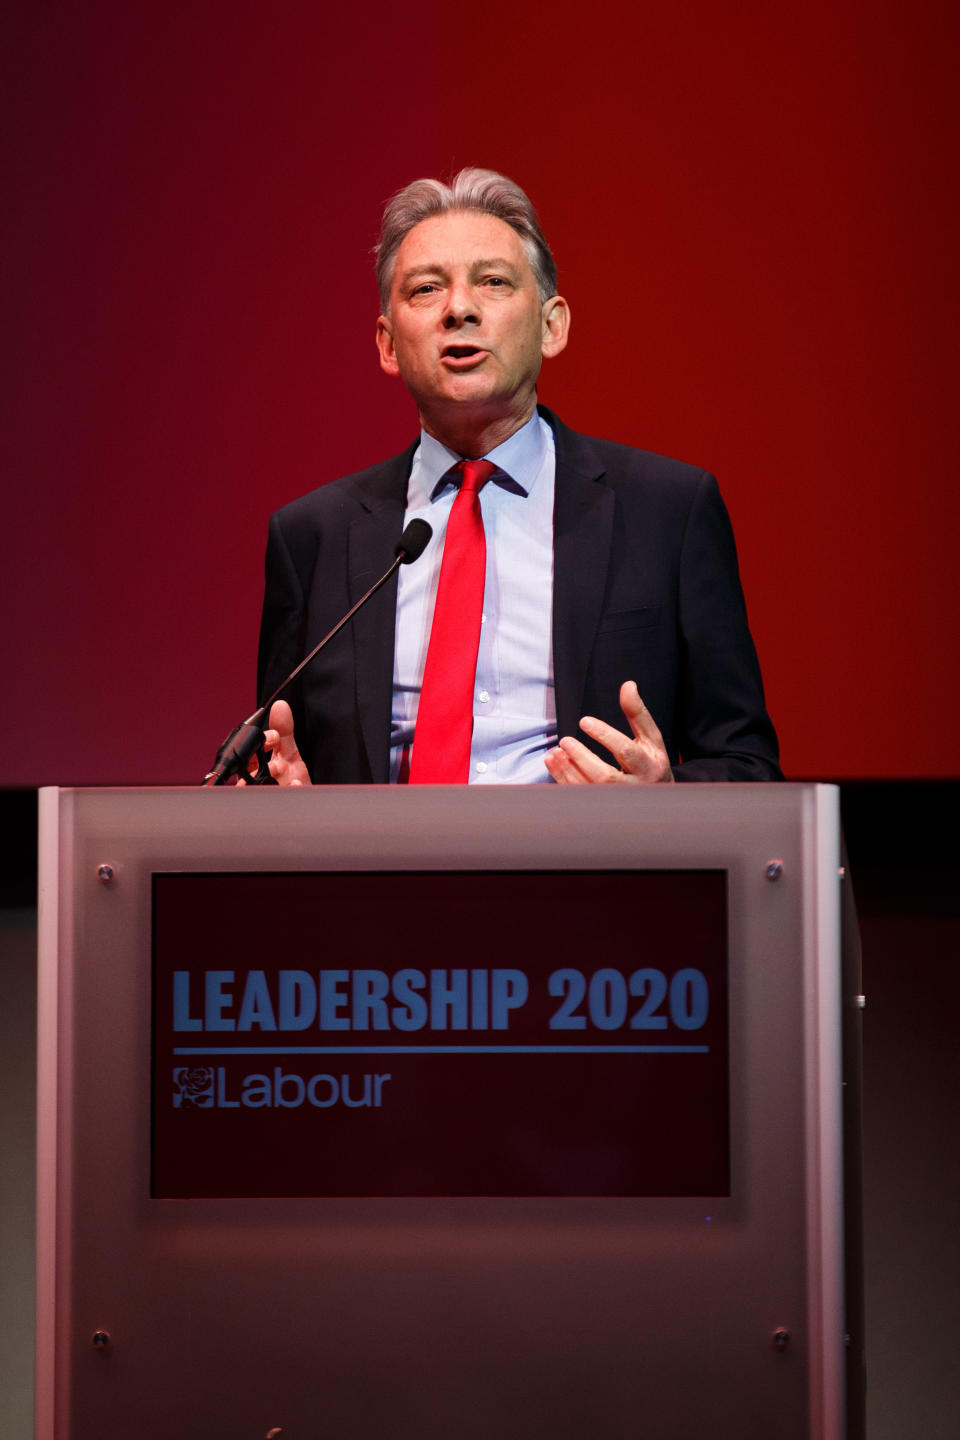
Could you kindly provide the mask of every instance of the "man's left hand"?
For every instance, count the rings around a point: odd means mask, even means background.
[[[638,784],[673,783],[674,777],[660,730],[640,697],[635,682],[629,681],[620,686],[620,705],[633,733],[633,739],[606,723],[591,716],[582,717],[580,727],[611,753],[617,763],[616,767],[605,762],[574,737],[562,737],[556,748],[545,755],[544,762],[552,778],[559,784]]]
[[[269,754],[269,770],[277,785],[295,787],[310,786],[312,782],[305,763],[300,755],[295,739],[293,714],[288,703],[283,700],[276,700],[270,709],[268,727],[264,733],[264,748]],[[256,773],[257,759],[253,756],[249,766],[251,775]],[[241,777],[237,782],[238,786],[246,786],[247,780]]]

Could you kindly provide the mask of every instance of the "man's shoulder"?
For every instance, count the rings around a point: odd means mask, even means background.
[[[709,475],[704,467],[607,438],[580,433],[569,428],[545,407],[540,407],[540,412],[554,430],[558,464],[587,478],[601,480],[616,487],[622,484],[633,485],[639,483],[657,489],[688,492],[699,487]]]
[[[399,454],[350,474],[332,479],[279,508],[274,514],[271,523],[285,530],[289,527],[301,527],[306,523],[320,524],[337,519],[347,520],[360,511],[376,510],[384,505],[403,501],[413,455],[417,441]]]

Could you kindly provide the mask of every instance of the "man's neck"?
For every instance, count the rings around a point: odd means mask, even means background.
[[[466,458],[482,457],[507,440],[530,419],[536,408],[535,397],[524,413],[494,416],[459,412],[445,413],[441,416],[428,415],[421,411],[419,417],[422,428],[430,435],[456,454]]]

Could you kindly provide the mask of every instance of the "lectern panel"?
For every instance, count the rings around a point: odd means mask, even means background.
[[[660,1440],[835,1440],[842,1432],[843,1303],[841,1250],[838,801],[832,788],[791,784],[652,787],[422,787],[42,792],[37,1440],[240,1440],[267,1435],[358,1440],[619,1440],[637,1434]]]

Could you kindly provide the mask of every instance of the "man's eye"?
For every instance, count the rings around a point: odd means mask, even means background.
[[[438,287],[432,282],[423,282],[412,290],[411,294],[414,295],[433,293]]]
[[[498,287],[505,287],[508,283],[504,277],[494,275],[486,277],[485,283],[488,285]]]

